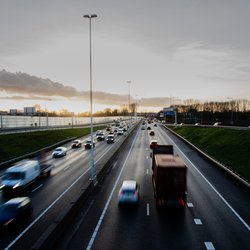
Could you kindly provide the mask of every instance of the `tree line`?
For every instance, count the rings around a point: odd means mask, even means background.
[[[195,123],[210,124],[216,122],[220,122],[226,125],[231,125],[250,126],[250,101],[245,99],[236,100],[220,101],[222,102],[216,101],[206,102],[202,103],[199,101],[195,101],[191,99],[184,101],[184,105],[172,105],[172,107],[177,109],[178,115],[178,122],[187,123]]]

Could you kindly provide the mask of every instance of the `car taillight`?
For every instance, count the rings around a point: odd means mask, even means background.
[[[119,196],[123,196],[123,191],[120,191]]]
[[[135,191],[134,193],[134,197],[138,197],[138,191]]]

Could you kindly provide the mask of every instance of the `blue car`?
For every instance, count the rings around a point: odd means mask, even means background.
[[[2,205],[0,207],[0,223],[1,229],[8,228],[12,225],[16,223],[20,222],[30,216],[32,212],[32,208],[31,201],[29,197],[19,197],[11,199]]]

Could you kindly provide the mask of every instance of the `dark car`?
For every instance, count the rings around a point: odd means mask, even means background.
[[[148,125],[147,130],[151,130],[151,127],[149,126]]]
[[[97,134],[96,132],[96,137],[98,141],[104,140],[105,138],[104,132],[98,132]]]
[[[108,135],[106,139],[106,142],[109,143],[114,143],[115,140],[114,135]]]
[[[19,197],[11,199],[2,205],[1,204],[0,211],[0,223],[1,229],[9,228],[10,226],[23,220],[28,218],[31,214],[32,212],[32,208],[31,201],[29,197]]]
[[[151,140],[150,145],[151,150],[152,149],[158,146],[157,140]]]
[[[155,122],[154,126],[156,127],[157,125]]]
[[[91,149],[91,140],[87,140],[85,144],[85,149]],[[93,147],[95,147],[95,143],[93,140]]]
[[[74,148],[80,148],[82,146],[82,142],[79,140],[74,140],[72,143],[71,147]]]
[[[149,134],[150,136],[154,136],[155,134],[155,133],[152,129]]]

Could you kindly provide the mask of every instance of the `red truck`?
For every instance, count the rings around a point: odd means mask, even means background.
[[[180,206],[184,207],[186,202],[186,186],[187,186],[186,182],[187,168],[185,164],[179,156],[173,154],[173,145],[159,145],[153,149],[152,160],[152,172],[153,170],[152,178],[156,207],[158,208],[166,206],[169,203],[177,203],[177,201]]]

